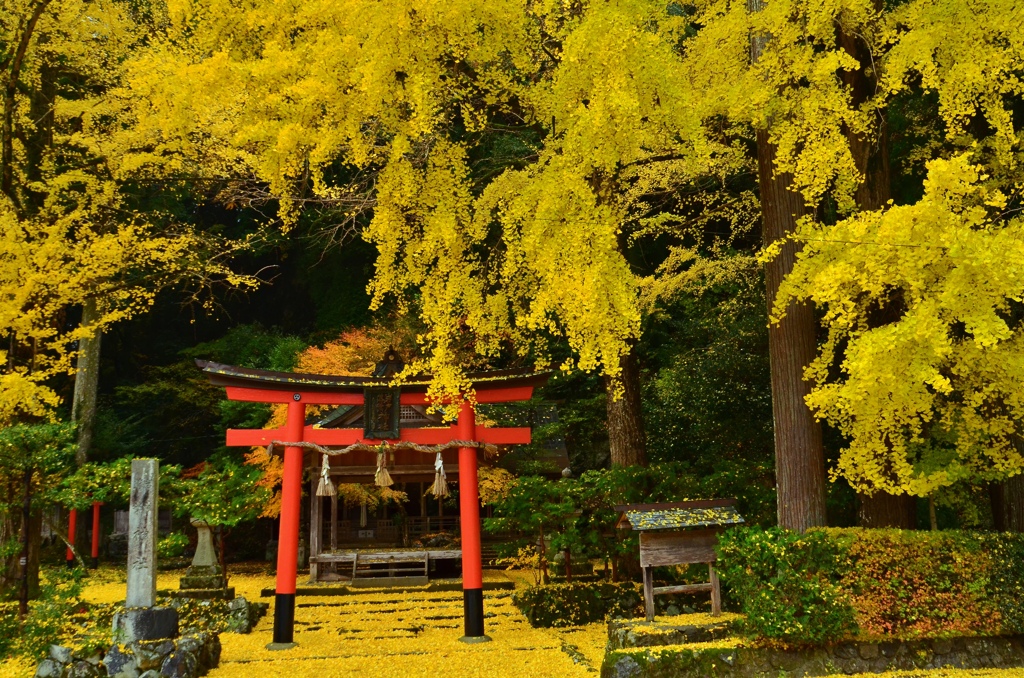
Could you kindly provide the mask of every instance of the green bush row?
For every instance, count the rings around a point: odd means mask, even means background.
[[[717,570],[746,615],[745,632],[764,641],[791,644],[823,644],[849,637],[902,639],[1024,633],[1024,535],[1013,534],[851,529],[817,529],[801,534],[778,529],[745,528],[730,529],[719,538]]]
[[[604,620],[609,617],[631,618],[643,612],[642,584],[631,582],[619,583],[601,582],[597,583],[569,583],[534,586],[514,591],[513,601],[534,627],[558,627],[575,626]]]

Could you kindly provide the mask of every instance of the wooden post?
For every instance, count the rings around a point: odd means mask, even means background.
[[[721,615],[721,603],[720,584],[719,579],[715,570],[713,564],[709,564],[710,582],[712,587],[711,594],[712,616],[716,617]]]
[[[282,491],[278,548],[273,642],[268,645],[268,649],[286,649],[294,647],[294,617],[301,501],[301,482],[303,466],[303,451],[300,447],[287,446],[284,452]],[[305,407],[299,394],[295,394],[294,400],[288,403],[287,420],[285,426],[285,442],[302,442],[305,419]]]
[[[465,634],[461,640],[465,642],[479,642],[490,640],[484,633],[481,539],[480,528],[480,507],[478,494],[477,451],[475,447],[461,447],[459,451],[459,485],[462,555],[462,571],[464,598],[464,622]],[[460,439],[470,441],[475,439],[475,413],[471,403],[463,401],[458,419],[457,429]]]
[[[336,494],[331,496],[331,520],[330,547],[331,551],[335,551],[337,547],[338,517],[338,499]]]
[[[317,583],[319,574],[317,559],[321,551],[322,517],[322,498],[316,494],[319,478],[319,474],[314,474],[310,489],[310,504],[311,508],[310,525],[309,559],[310,583]]]
[[[655,616],[655,611],[653,585],[653,566],[643,567],[643,583],[645,607],[646,619],[649,622],[653,621]]]

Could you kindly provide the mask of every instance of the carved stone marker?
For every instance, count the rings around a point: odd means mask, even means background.
[[[227,578],[217,561],[210,525],[203,520],[194,520],[190,523],[198,530],[196,552],[191,565],[184,576],[180,578],[180,590],[172,594],[177,598],[209,598],[233,599],[235,595],[234,588],[227,586]]]
[[[127,587],[126,608],[154,607],[156,600],[157,517],[159,484],[158,459],[133,459],[132,467],[129,515],[129,544],[127,564]]]
[[[155,607],[156,597],[156,553],[159,476],[158,459],[134,459],[132,463],[128,541],[126,612],[114,614],[113,626],[115,642],[126,643],[138,640],[151,640],[177,637],[178,633],[178,619],[176,609]]]

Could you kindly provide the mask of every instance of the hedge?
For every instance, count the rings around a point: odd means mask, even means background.
[[[823,644],[854,636],[866,639],[907,639],[1024,633],[1024,535],[1013,534],[851,529],[817,529],[801,534],[778,529],[738,528],[726,531],[720,539],[716,568],[747,616],[744,626],[748,635],[764,640],[795,644]]]
[[[534,627],[561,627],[581,625],[604,620],[609,617],[631,618],[643,614],[642,584],[631,582],[619,583],[603,582],[599,583],[571,583],[534,586],[515,591],[513,601]]]

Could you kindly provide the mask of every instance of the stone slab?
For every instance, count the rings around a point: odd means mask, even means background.
[[[178,636],[178,614],[175,609],[166,607],[143,608],[129,609],[122,612],[115,613],[113,620],[113,628],[114,642],[123,644],[138,641],[154,640],[172,638]]]
[[[223,588],[211,588],[207,589],[197,588],[184,589],[169,592],[171,596],[177,598],[204,599],[216,599],[231,600],[235,598],[235,591],[234,587],[227,587]]]

